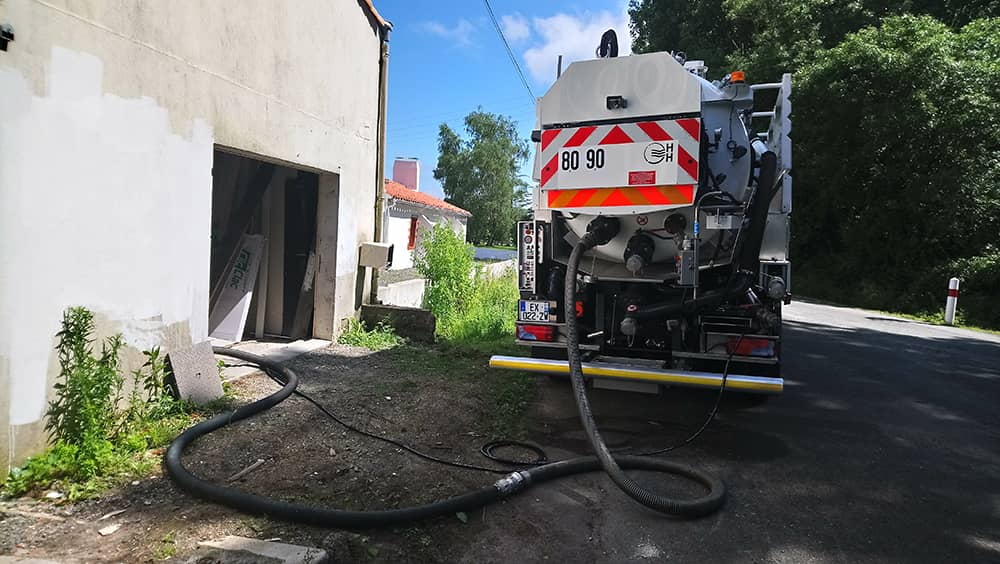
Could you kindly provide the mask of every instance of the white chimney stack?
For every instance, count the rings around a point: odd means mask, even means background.
[[[393,167],[393,180],[401,184],[414,191],[419,191],[419,161],[415,158],[396,158]]]

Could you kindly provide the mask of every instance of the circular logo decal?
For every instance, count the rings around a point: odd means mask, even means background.
[[[656,165],[664,161],[667,153],[666,148],[662,143],[656,142],[652,142],[644,149],[644,158],[646,162],[652,165]]]
[[[643,226],[647,224],[648,222],[648,217],[645,215],[640,215],[636,217],[636,221],[638,225]]]

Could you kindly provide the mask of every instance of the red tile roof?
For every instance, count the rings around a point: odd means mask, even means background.
[[[384,181],[386,194],[393,198],[421,205],[435,208],[443,210],[459,216],[469,217],[473,214],[467,211],[428,194],[422,192],[411,190],[405,186],[397,182],[388,179]]]

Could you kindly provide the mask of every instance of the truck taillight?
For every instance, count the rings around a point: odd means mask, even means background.
[[[761,338],[742,337],[742,342],[739,337],[730,337],[727,344],[727,353],[742,356],[773,357],[776,355],[775,344],[773,340]]]
[[[530,340],[550,342],[555,341],[556,334],[555,327],[550,325],[539,325],[517,324],[517,338],[523,340]]]

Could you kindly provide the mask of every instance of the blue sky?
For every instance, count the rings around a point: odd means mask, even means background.
[[[432,177],[437,160],[437,130],[442,121],[458,131],[462,129],[464,116],[481,105],[483,110],[508,116],[517,121],[523,137],[527,139],[534,124],[534,106],[509,59],[481,0],[374,0],[378,11],[395,25],[390,40],[389,97],[387,128],[386,176],[391,177],[391,162],[397,157],[417,157],[421,164],[420,190],[443,198],[439,183]],[[555,78],[557,55],[564,54],[564,68],[570,61],[591,58],[603,32],[611,27],[617,29],[622,53],[628,53],[627,0],[532,1],[522,0],[491,0],[490,4],[535,95],[543,95]],[[530,175],[530,163],[521,171]]]

